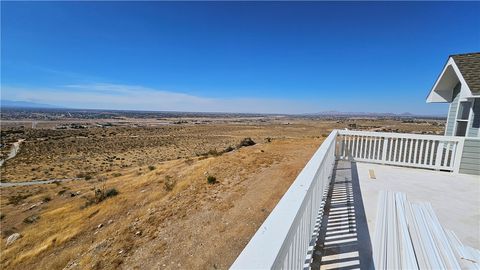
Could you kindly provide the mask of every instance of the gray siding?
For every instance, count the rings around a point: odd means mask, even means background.
[[[473,105],[473,114],[472,121],[471,121],[467,136],[470,137],[480,137],[480,99],[476,98]]]
[[[480,175],[480,139],[470,139],[466,138],[465,141],[460,166],[460,173]]]
[[[459,93],[460,91],[461,85],[459,82],[455,87],[453,92],[452,101],[449,108],[448,116],[445,131],[445,136],[453,136],[454,134],[454,130],[457,113],[458,106],[459,102],[459,97],[460,97]]]

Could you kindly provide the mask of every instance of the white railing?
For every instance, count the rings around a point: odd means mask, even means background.
[[[339,130],[333,130],[301,172],[285,194],[232,265],[230,269],[303,269],[307,256],[307,251],[311,243],[316,220],[323,207],[323,202],[330,183],[336,158],[385,164],[458,172],[465,138],[455,137],[392,133],[385,133]]]
[[[393,133],[367,132],[359,131],[339,130],[337,138],[337,156],[341,159],[405,166],[457,172],[458,173],[463,149],[464,138],[458,137]]]
[[[294,182],[250,241],[231,267],[231,269],[303,269],[307,255],[307,250],[311,241],[316,220],[332,175],[335,161],[335,148],[337,132],[333,130],[297,177]]]

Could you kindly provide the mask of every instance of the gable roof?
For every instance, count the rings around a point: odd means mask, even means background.
[[[448,59],[431,90],[427,97],[426,103],[448,102],[452,102],[453,98],[454,98],[453,93],[454,88],[460,83],[462,91],[462,98],[469,98],[480,97],[480,52],[470,53],[450,55]]]
[[[451,55],[461,73],[467,84],[469,88],[472,93],[476,93],[480,92],[480,53],[468,53],[462,54]]]

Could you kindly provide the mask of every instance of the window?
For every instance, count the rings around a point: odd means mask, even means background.
[[[464,101],[466,102],[460,102],[459,105],[457,114],[456,125],[456,129],[455,136],[465,136],[467,131],[468,123],[469,118],[472,104],[472,102],[468,101]]]
[[[469,118],[470,109],[472,104],[470,101],[466,101],[468,102],[460,102],[459,110],[457,119],[460,120],[468,120]]]
[[[466,135],[466,131],[468,123],[468,121],[458,121],[457,123],[456,136],[464,136]]]
[[[480,127],[480,99],[475,99],[473,107],[472,128],[479,129]]]

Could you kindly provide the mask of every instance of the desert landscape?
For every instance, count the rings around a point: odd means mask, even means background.
[[[344,129],[403,132],[429,134],[442,134],[445,119],[426,119],[409,116],[314,116],[162,113],[108,111],[30,111],[29,110],[2,110],[1,151],[3,163],[1,167],[1,269],[137,269],[144,268],[171,269],[225,269],[230,266],[312,155],[332,129]],[[16,143],[19,147],[18,153],[7,159]]]

